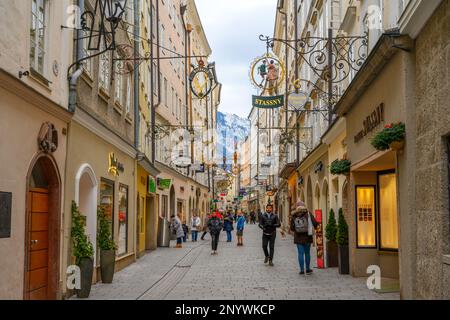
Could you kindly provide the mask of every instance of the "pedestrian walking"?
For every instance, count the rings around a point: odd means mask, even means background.
[[[220,237],[220,233],[223,227],[223,220],[222,215],[218,212],[216,211],[211,214],[208,221],[208,228],[210,232],[212,240],[211,243],[212,247],[212,251],[211,254],[217,254],[218,243]]]
[[[183,238],[183,242],[187,242],[188,237],[189,229],[186,223],[186,220],[183,220],[183,222],[182,226],[184,234]]]
[[[172,233],[176,235],[177,239],[177,243],[176,248],[182,248],[182,244],[184,235],[184,231],[182,225],[181,218],[181,214],[179,213],[178,212],[177,216],[172,216],[171,219],[172,219],[171,226]]]
[[[246,219],[243,214],[242,211],[239,211],[238,214],[236,227],[237,231],[236,234],[238,242],[237,246],[243,246],[243,236],[244,228],[246,223]]]
[[[227,214],[227,215],[224,220],[224,223],[223,230],[226,231],[227,237],[227,242],[232,242],[232,231],[234,230],[233,223],[233,219],[231,214]]]
[[[273,205],[269,204],[266,207],[266,212],[262,214],[259,220],[259,226],[263,231],[262,244],[265,257],[264,263],[266,264],[269,263],[269,266],[273,266],[274,250],[275,246],[276,234],[277,228],[281,226],[279,218],[277,214],[273,212]],[[270,252],[268,249],[269,246]]]
[[[311,256],[310,253],[311,245],[313,242],[313,237],[314,229],[317,228],[318,224],[314,217],[308,210],[306,206],[303,201],[298,201],[296,205],[296,209],[293,211],[293,215],[291,219],[291,231],[294,232],[294,243],[296,244],[298,253],[298,258],[300,269],[300,275],[304,275],[306,270],[306,274],[309,275],[313,273],[312,269],[310,267]]]
[[[201,219],[196,215],[198,214],[194,213],[192,218],[191,219],[191,224],[190,222],[192,238],[192,242],[197,242],[198,236],[198,232],[200,231],[201,225]]]

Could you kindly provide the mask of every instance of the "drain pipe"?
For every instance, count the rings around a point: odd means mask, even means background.
[[[74,113],[76,109],[77,101],[77,83],[79,78],[83,72],[83,68],[79,62],[77,65],[77,70],[72,74],[68,76],[69,84],[69,104],[68,108],[70,112]],[[83,36],[83,31],[80,27],[77,31],[76,52],[76,61],[78,61],[84,57],[82,40]],[[78,0],[78,5],[80,14],[84,12],[85,6],[84,0]]]

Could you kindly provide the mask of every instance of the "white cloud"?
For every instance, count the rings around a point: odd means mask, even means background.
[[[197,0],[196,2],[206,35],[213,51],[212,59],[216,61],[218,77],[223,85],[221,111],[234,113],[242,117],[247,117],[251,109],[251,95],[256,93],[248,77],[250,65],[254,58],[261,55],[265,52],[265,44],[258,39],[260,34],[272,35],[274,27],[277,0]]]

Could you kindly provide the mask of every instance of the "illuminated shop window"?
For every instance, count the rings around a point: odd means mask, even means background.
[[[380,194],[379,207],[380,229],[380,249],[398,250],[399,246],[398,229],[397,195],[396,178],[396,173],[379,175],[379,190]]]
[[[375,186],[370,186],[368,187],[356,187],[357,230],[357,235],[358,247],[367,248],[376,248],[376,233],[375,210]]]
[[[118,250],[118,255],[121,256],[127,253],[128,226],[128,187],[124,185],[120,185],[119,190],[119,227]]]

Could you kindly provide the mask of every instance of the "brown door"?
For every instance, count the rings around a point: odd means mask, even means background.
[[[45,300],[49,298],[49,245],[48,241],[49,229],[49,193],[47,189],[31,189],[29,195],[29,211],[27,237],[29,242],[27,246],[26,285],[26,298],[33,300]]]

